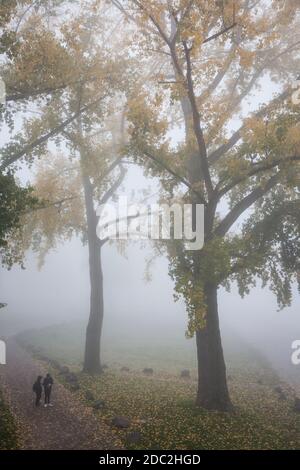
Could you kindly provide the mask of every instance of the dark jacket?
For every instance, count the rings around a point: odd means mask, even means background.
[[[51,389],[53,384],[53,380],[51,376],[47,377],[46,377],[43,382],[44,389],[47,390]]]
[[[33,391],[37,394],[42,394],[42,386],[41,381],[39,381],[37,380],[33,385]]]

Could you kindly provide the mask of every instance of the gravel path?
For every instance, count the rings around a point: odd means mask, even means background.
[[[94,416],[92,409],[86,407],[75,398],[72,393],[55,381],[52,392],[52,408],[41,406],[37,409],[34,405],[32,386],[38,375],[45,375],[47,371],[45,366],[36,361],[11,338],[7,343],[7,366],[0,366],[0,385],[3,390],[17,422],[19,432],[21,449],[50,450],[62,449],[66,450],[73,449],[96,449],[101,450],[122,449],[121,445],[113,431],[103,422]]]

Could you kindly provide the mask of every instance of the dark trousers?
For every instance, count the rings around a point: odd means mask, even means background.
[[[35,406],[39,406],[40,405],[41,395],[42,397],[42,392],[37,392],[36,395]]]
[[[45,395],[45,404],[49,404],[50,402],[51,391],[51,387],[47,387],[47,389],[46,387],[44,391]]]

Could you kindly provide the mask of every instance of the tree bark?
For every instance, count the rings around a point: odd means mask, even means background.
[[[205,286],[205,295],[207,308],[206,327],[196,332],[197,355],[198,365],[198,387],[196,403],[197,405],[209,410],[230,411],[232,407],[227,386],[226,369],[224,358],[219,325],[217,294],[217,286],[209,284]]]
[[[96,374],[101,373],[100,346],[104,312],[103,281],[103,277],[101,261],[101,245],[96,233],[97,223],[97,217],[93,203],[93,189],[88,176],[83,175],[83,183],[85,198],[87,222],[87,233],[88,239],[89,261],[90,283],[90,313],[89,320],[86,331],[86,339],[84,361],[83,371],[90,374]]]

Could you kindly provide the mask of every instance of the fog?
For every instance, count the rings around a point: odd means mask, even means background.
[[[172,340],[186,343],[195,341],[185,338],[187,319],[184,301],[175,302],[173,296],[173,284],[168,275],[168,261],[165,257],[156,258],[150,270],[152,280],[145,282],[146,261],[154,254],[151,243],[141,247],[138,242],[129,242],[124,253],[120,253],[114,243],[103,248],[103,266],[105,303],[104,340],[108,338],[112,349],[125,339],[131,341],[138,341],[146,347],[164,339],[167,345],[172,344]],[[89,312],[89,285],[88,252],[79,239],[72,239],[47,255],[41,271],[37,267],[37,256],[33,253],[28,253],[25,263],[26,270],[14,266],[11,271],[1,270],[1,300],[9,305],[1,310],[0,323],[1,336],[8,336],[25,330],[42,328],[48,326],[80,321],[87,324]],[[234,342],[238,339],[253,346],[265,355],[283,379],[300,383],[300,367],[291,364],[291,341],[300,338],[299,316],[300,298],[295,285],[292,306],[278,312],[275,296],[267,289],[261,290],[259,279],[257,285],[243,300],[239,296],[236,286],[232,285],[231,292],[219,291],[219,301],[221,332],[227,342]],[[122,189],[124,193],[129,193],[133,186],[137,189],[150,185],[139,168],[131,167]],[[152,182],[152,189],[155,193],[156,183]]]
[[[154,254],[150,241],[145,248],[130,242],[126,248],[124,255],[119,252],[114,244],[106,245],[103,250],[103,264],[105,303],[104,337],[112,337],[115,344],[125,336],[131,339],[138,338],[147,345],[159,337],[167,338],[171,342],[173,338],[180,338],[181,342],[194,341],[185,339],[185,333],[187,322],[186,309],[183,301],[175,302],[173,296],[173,285],[168,273],[168,260],[163,257],[156,259],[151,269],[152,279],[145,283],[146,260]],[[24,270],[17,266],[8,271],[4,269],[0,270],[1,300],[9,305],[0,311],[0,326],[1,336],[9,336],[25,330],[78,321],[87,323],[89,312],[89,275],[87,246],[82,246],[81,240],[75,238],[48,254],[41,270],[37,269],[37,255],[28,252]],[[238,338],[255,347],[266,356],[283,378],[300,383],[300,366],[293,366],[291,362],[291,342],[300,338],[300,297],[295,285],[292,306],[278,312],[275,296],[267,288],[262,291],[259,279],[256,288],[252,289],[250,294],[242,300],[238,294],[236,286],[232,285],[231,292],[219,291],[219,305],[221,330],[223,337],[230,341],[234,341]],[[146,179],[139,168],[130,166],[122,191],[129,194],[132,189],[138,190],[150,186],[152,193],[157,191],[157,183]],[[260,88],[243,109],[245,115],[273,97],[276,87],[265,77]],[[24,167],[19,176],[24,183],[33,173]],[[241,120],[232,121],[230,132],[239,127]],[[2,128],[1,141],[6,142],[5,128]],[[178,136],[172,136],[175,140],[182,136],[182,129],[177,129]]]

